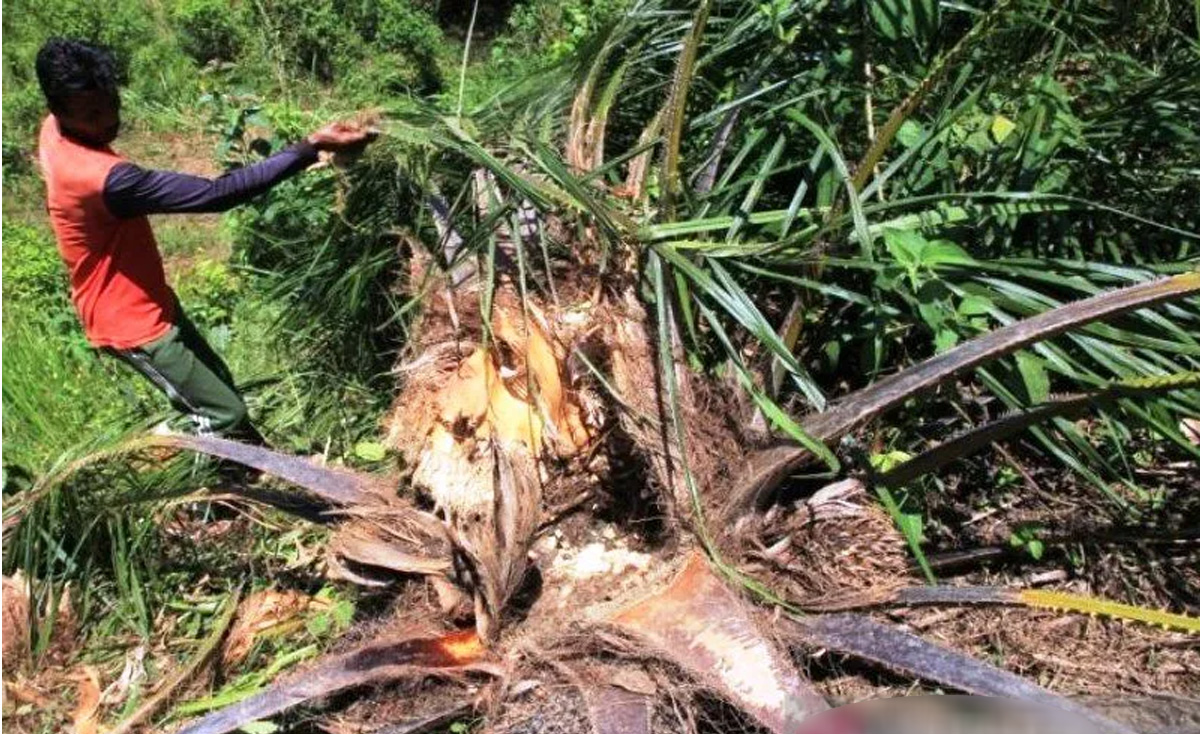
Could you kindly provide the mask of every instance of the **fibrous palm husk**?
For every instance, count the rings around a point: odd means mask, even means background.
[[[397,369],[404,383],[388,421],[388,441],[413,467],[412,486],[432,504],[453,549],[455,580],[473,592],[478,630],[484,639],[495,640],[497,622],[506,602],[525,577],[529,547],[541,521],[547,462],[567,462],[587,448],[593,435],[565,368],[564,338],[555,329],[561,322],[553,311],[548,315],[530,299],[522,299],[513,284],[504,282],[494,296],[490,314],[485,318],[478,301],[480,291],[471,280],[458,284],[438,278],[442,295],[423,315],[413,347],[418,359]],[[463,314],[478,315],[473,321],[460,321]]]
[[[725,582],[714,576],[703,557],[693,554],[676,577],[666,588],[619,612],[611,620],[612,624],[643,640],[696,678],[707,683],[773,732],[792,731],[806,718],[828,707],[823,698],[804,681],[791,665],[790,659],[762,632],[750,611]]]

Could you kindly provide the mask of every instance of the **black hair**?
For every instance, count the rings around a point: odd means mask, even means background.
[[[72,93],[88,91],[108,92],[115,96],[117,92],[118,75],[115,57],[107,48],[71,39],[51,38],[39,50],[36,60],[36,71],[40,85],[51,112],[60,112],[64,110],[67,97]]]

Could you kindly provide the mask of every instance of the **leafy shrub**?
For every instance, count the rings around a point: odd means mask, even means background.
[[[232,216],[236,247],[235,255],[245,264],[266,270],[272,270],[293,259],[297,248],[317,246],[315,238],[330,227],[333,211],[333,192],[332,181],[327,175],[310,174],[285,181],[255,202],[239,209]]]
[[[135,51],[131,59],[129,69],[129,95],[132,99],[158,106],[177,109],[194,103],[198,88],[197,76],[198,70],[190,58],[185,55],[173,39],[166,38],[153,41]]]
[[[338,92],[346,102],[357,107],[374,107],[391,97],[408,94],[429,95],[442,91],[442,78],[435,61],[420,62],[405,54],[376,52],[371,54],[356,65],[353,71],[343,76],[338,83]]]
[[[273,0],[255,5],[257,13],[250,20],[251,26],[262,29],[257,39],[266,57],[288,72],[311,75],[323,82],[332,82],[339,57],[345,57],[348,46],[353,46],[355,41],[353,29],[347,27],[332,0]]]
[[[272,137],[264,141],[270,148],[276,150],[308,134],[314,129],[328,121],[322,113],[309,110],[288,102],[267,102],[263,104],[260,116],[261,125],[274,131]],[[260,148],[264,153],[268,148]]]
[[[541,72],[569,58],[599,31],[614,21],[632,5],[631,0],[569,0],[557,3],[550,0],[527,0],[514,6],[506,22],[504,31],[488,45],[488,62],[474,64],[468,73],[463,90],[464,109],[470,110],[491,102],[494,96],[518,80],[532,80]]]
[[[245,17],[227,0],[184,0],[174,11],[172,16],[182,49],[190,56],[201,64],[214,60],[232,61],[238,57],[245,41]]]
[[[31,146],[32,141],[23,141],[4,139],[2,146],[3,176],[5,182],[20,177],[30,175],[34,169]]]
[[[155,26],[145,4],[136,0],[116,0],[100,3],[89,0],[13,0],[5,3],[3,59],[4,65],[4,120],[6,138],[30,138],[45,110],[35,71],[36,53],[48,38],[58,36],[77,39],[106,46],[113,51],[122,83],[127,83],[131,101],[163,105],[177,105],[195,95],[195,68],[176,43],[172,35]]]
[[[356,19],[357,27],[364,40],[383,51],[409,53],[416,57],[435,57],[444,41],[442,31],[428,13],[415,7],[407,0],[379,0],[379,2],[365,3],[361,13]]]
[[[132,0],[113,0],[101,3],[90,0],[15,0],[5,4],[6,17],[20,17],[21,24],[5,27],[6,41],[17,41],[14,51],[19,57],[13,60],[26,64],[25,76],[34,79],[33,61],[40,46],[48,37],[59,36],[79,39],[107,46],[113,51],[122,73],[126,73],[135,52],[154,39],[155,31],[145,4]]]
[[[603,26],[616,18],[630,6],[630,0],[568,0],[564,2],[553,0],[529,0],[516,6],[509,18],[507,31],[492,47],[493,61],[503,62],[514,57],[539,56],[549,63],[558,62],[572,53]]]
[[[366,91],[387,91],[394,92],[413,91],[424,94],[440,91],[441,81],[438,65],[438,55],[445,46],[445,39],[441,30],[428,13],[416,8],[407,0],[381,0],[381,2],[366,4],[361,15],[356,19],[361,37],[370,45],[364,67],[365,84],[359,84]]]
[[[176,291],[189,316],[204,332],[229,326],[233,315],[234,305],[241,292],[242,281],[225,262],[203,259],[194,263],[190,269],[178,279]]]
[[[68,299],[69,285],[67,274],[50,233],[41,228],[25,224],[15,224],[6,219],[3,225],[3,248],[4,260],[3,279],[5,307],[19,307],[42,313],[67,312],[73,318],[72,308]]]
[[[288,73],[314,78],[324,83],[349,82],[351,94],[385,90],[432,92],[441,85],[436,60],[444,41],[441,31],[430,15],[406,0],[383,0],[379,2],[344,3],[333,0],[273,0],[256,6],[250,22],[263,30],[256,37],[260,53],[278,68]]]
[[[4,85],[3,110],[5,146],[4,151],[4,169],[7,175],[11,172],[21,171],[28,172],[29,168],[23,165],[23,159],[27,160],[35,142],[35,132],[40,122],[47,113],[43,96],[36,83],[10,81],[6,70]]]

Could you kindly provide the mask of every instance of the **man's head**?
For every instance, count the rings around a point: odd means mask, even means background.
[[[50,110],[57,117],[61,129],[71,136],[91,145],[106,145],[116,138],[120,125],[120,99],[117,87],[116,61],[108,50],[78,41],[53,38],[44,43],[37,56],[36,67],[39,82]]]

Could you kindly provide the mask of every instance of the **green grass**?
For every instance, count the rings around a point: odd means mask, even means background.
[[[36,608],[53,610],[68,593],[83,635],[72,654],[112,674],[124,664],[124,640],[139,640],[152,650],[147,670],[166,673],[182,659],[179,646],[203,637],[212,621],[211,602],[223,598],[239,580],[252,576],[256,588],[276,583],[287,563],[303,563],[321,543],[322,533],[273,512],[260,519],[270,527],[250,526],[252,544],[243,536],[182,541],[163,526],[177,511],[164,504],[216,485],[208,464],[184,458],[153,467],[115,461],[81,473],[36,504],[15,531],[6,535],[4,573],[21,569],[32,580]],[[173,414],[161,395],[118,361],[99,354],[87,345],[67,296],[67,281],[50,233],[28,202],[41,195],[37,181],[6,181],[4,242],[3,379],[4,489],[7,498],[29,488],[42,476],[76,457],[110,445]],[[245,387],[252,414],[267,435],[285,451],[327,454],[332,461],[374,430],[388,394],[369,392],[351,378],[324,374],[322,392],[311,389],[318,377],[297,367],[293,342],[276,328],[286,304],[269,299],[261,274],[235,270],[215,255],[205,229],[189,228],[184,217],[158,231],[180,299]],[[333,625],[314,620],[292,633],[261,644],[218,696],[254,691],[275,673],[300,661],[297,650],[318,651],[347,623],[343,613]],[[64,644],[53,617],[39,614],[35,622],[35,656]],[[212,512],[200,504],[198,520]],[[44,726],[53,731],[58,725],[51,717]],[[124,713],[137,701],[136,690]],[[18,204],[12,193],[26,195]]]
[[[186,457],[155,466],[113,461],[77,475],[36,504],[6,541],[4,573],[21,569],[32,581],[35,607],[53,610],[68,593],[82,634],[70,655],[115,675],[124,664],[126,640],[149,646],[148,672],[166,674],[185,658],[186,645],[207,635],[216,603],[243,579],[252,578],[254,588],[290,583],[285,567],[309,564],[323,541],[323,532],[269,511],[245,534],[184,540],[164,526],[179,510],[172,502],[217,484],[208,464]],[[9,223],[5,224],[3,429],[5,496],[31,488],[38,478],[73,458],[119,442],[124,437],[172,414],[163,397],[123,365],[92,350],[83,338],[66,295],[66,284],[56,250],[44,226]],[[220,261],[201,260],[178,272],[176,287],[193,316],[245,385],[253,416],[281,448],[299,453],[330,453],[330,459],[375,429],[380,401],[348,381],[323,394],[311,391],[312,376],[296,369],[286,339],[269,337],[283,305],[264,300],[252,274],[236,274]],[[261,642],[216,695],[217,699],[254,692],[277,673],[318,652],[349,622],[354,599],[326,588],[338,615],[314,614],[298,630]],[[64,644],[53,616],[37,615],[33,651],[36,657]],[[199,529],[213,519],[211,507],[193,504],[185,513]],[[135,689],[123,710],[130,714],[139,697]],[[43,723],[49,732],[58,726],[52,717]]]
[[[85,342],[66,294],[67,284],[53,241],[45,229],[27,225],[10,225],[4,228],[4,275],[3,354],[5,369],[3,384],[5,465],[38,475],[64,454],[70,453],[80,445],[111,439],[150,418],[149,392],[133,382],[115,361],[102,358]]]

